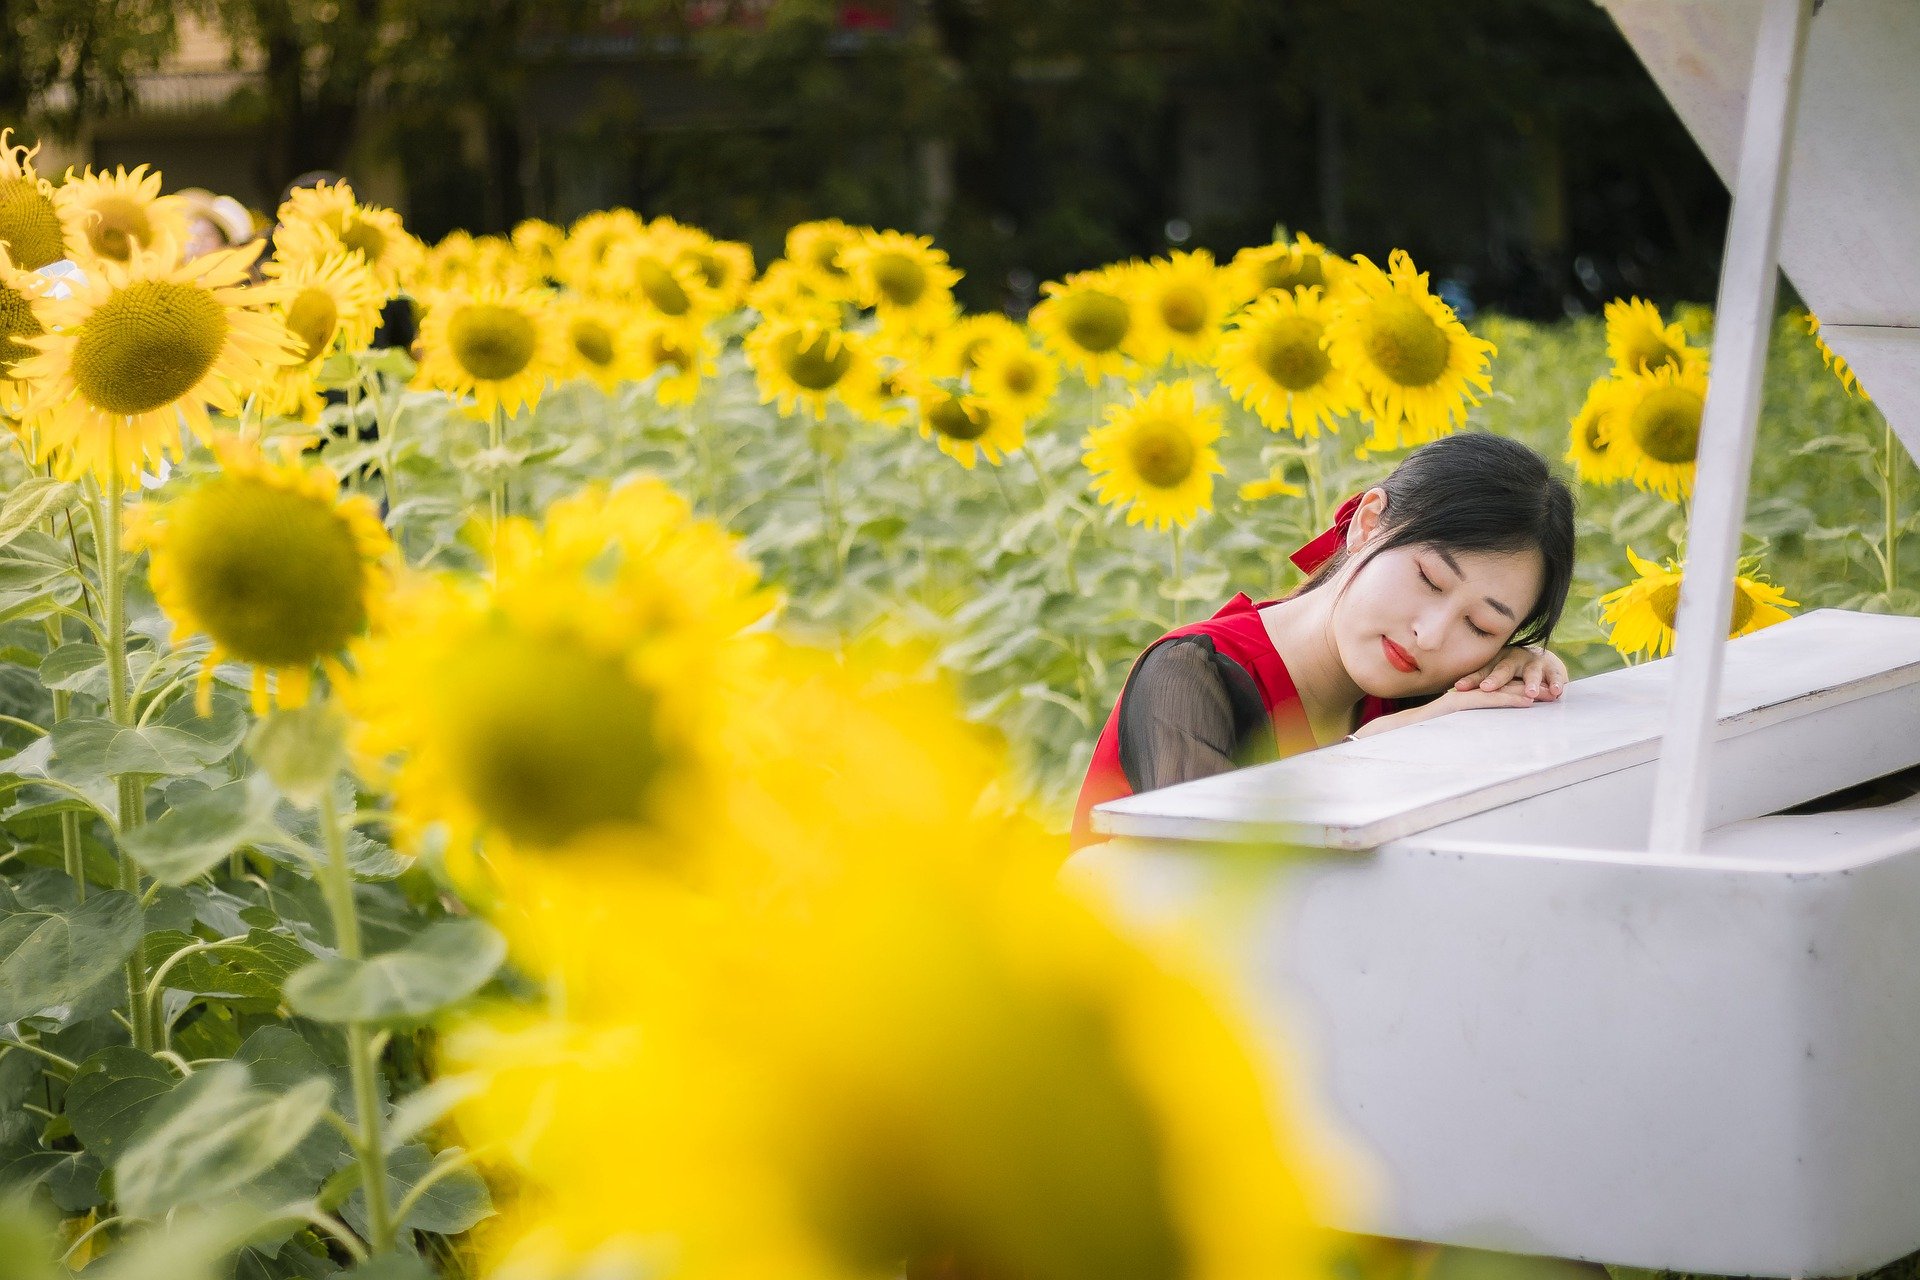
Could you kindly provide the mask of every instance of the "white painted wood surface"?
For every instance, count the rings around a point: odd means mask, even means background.
[[[1094,828],[1104,833],[1186,841],[1290,843],[1330,849],[1363,850],[1413,833],[1651,762],[1656,757],[1676,664],[1666,659],[1574,682],[1561,702],[1520,709],[1465,712],[1263,765],[1111,802],[1095,809]],[[1734,738],[1776,727],[1757,762],[1742,754],[1743,769],[1765,768],[1767,785],[1750,795],[1775,799],[1782,808],[1838,786],[1874,776],[1868,759],[1847,760],[1837,783],[1831,771],[1796,770],[1793,722],[1821,710],[1920,684],[1920,620],[1821,609],[1729,643],[1719,707],[1723,737]],[[1540,843],[1558,844],[1543,831]]]

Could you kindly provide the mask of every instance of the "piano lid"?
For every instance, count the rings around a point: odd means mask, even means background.
[[[1920,457],[1920,0],[1817,0],[1808,36],[1780,248],[1782,270],[1822,322],[1821,337],[1849,361],[1911,454]],[[1756,0],[1601,0],[1720,176],[1732,186],[1763,3]]]
[[[1676,664],[1671,658],[1582,679],[1560,703],[1459,714],[1101,805],[1093,812],[1093,827],[1106,834],[1190,841],[1288,843],[1328,849],[1365,849],[1490,809],[1656,759]],[[1920,682],[1920,619],[1820,609],[1728,643],[1719,712],[1724,737],[1751,732],[1821,709]]]

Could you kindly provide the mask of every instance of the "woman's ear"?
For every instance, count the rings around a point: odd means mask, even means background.
[[[1388,497],[1383,487],[1375,486],[1364,492],[1347,529],[1346,548],[1351,551],[1361,548],[1378,536],[1387,509]]]

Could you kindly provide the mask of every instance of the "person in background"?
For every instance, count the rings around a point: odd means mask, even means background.
[[[256,226],[254,218],[239,201],[230,196],[218,195],[203,188],[193,187],[176,193],[187,205],[187,239],[182,248],[183,260],[192,260],[211,252],[240,246],[256,238]]]

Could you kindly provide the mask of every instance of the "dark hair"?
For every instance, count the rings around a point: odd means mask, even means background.
[[[1388,495],[1380,536],[1361,553],[1363,560],[1401,546],[1428,545],[1449,550],[1496,553],[1537,549],[1543,560],[1543,583],[1536,603],[1515,629],[1509,644],[1545,644],[1561,616],[1571,581],[1575,548],[1573,492],[1531,448],[1503,437],[1482,433],[1459,433],[1428,443],[1407,456],[1379,485]],[[1344,547],[1320,567],[1295,594],[1313,590],[1330,578],[1348,559]]]

